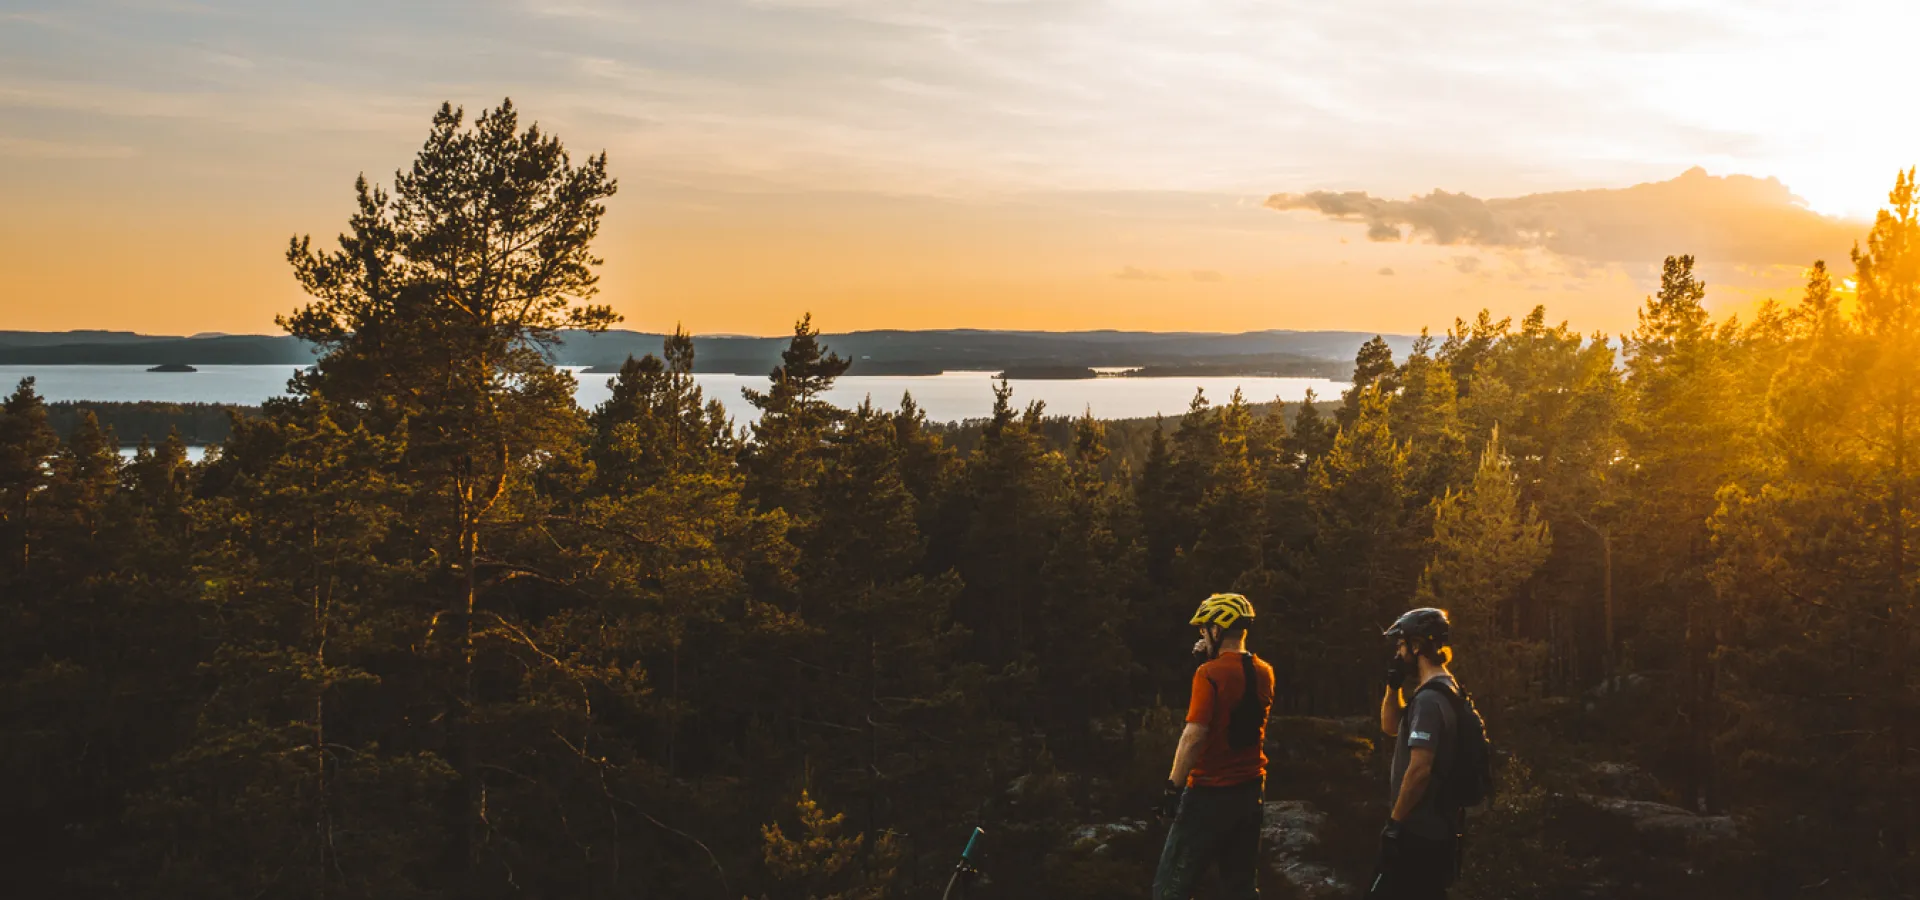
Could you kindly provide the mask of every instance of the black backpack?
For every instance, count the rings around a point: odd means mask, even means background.
[[[1439,789],[1447,805],[1463,809],[1491,802],[1496,794],[1492,768],[1492,754],[1483,719],[1468,694],[1458,691],[1446,681],[1431,679],[1417,690],[1435,689],[1447,696],[1456,714],[1456,744],[1451,765]]]
[[[1228,726],[1229,748],[1237,750],[1256,746],[1270,714],[1272,695],[1263,703],[1258,696],[1254,654],[1242,651],[1243,696],[1230,713]],[[1277,694],[1277,682],[1274,687]]]

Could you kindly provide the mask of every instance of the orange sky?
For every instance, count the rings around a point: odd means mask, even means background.
[[[999,3],[869,0],[486,0],[454,19],[362,0],[315,8],[265,9],[231,0],[25,0],[0,18],[0,328],[261,332],[302,300],[281,257],[290,234],[329,239],[345,221],[357,172],[384,182],[409,160],[441,99],[480,109],[506,96],[581,154],[605,148],[622,187],[603,228],[604,296],[635,329],[777,334],[806,310],[827,330],[897,327],[1435,330],[1484,306],[1515,316],[1540,303],[1581,329],[1628,330],[1666,252],[1698,252],[1717,308],[1791,295],[1801,269],[1817,255],[1837,264],[1901,166],[1920,158],[1920,120],[1907,115],[1866,136],[1835,125],[1867,119],[1875,78],[1903,71],[1898,40],[1916,14],[1863,2],[1829,4],[1821,19],[1703,2],[1658,9],[1612,0],[1569,9],[1503,0],[1349,8],[1195,0],[1174,10],[1112,0]],[[1849,58],[1849,66],[1779,67],[1783,50],[1802,58]]]

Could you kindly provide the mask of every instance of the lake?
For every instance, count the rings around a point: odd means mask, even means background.
[[[1251,402],[1299,401],[1310,387],[1322,399],[1337,398],[1348,384],[1320,378],[1244,377],[1189,377],[1133,378],[1108,377],[1089,380],[1012,380],[1016,406],[1040,399],[1050,415],[1077,415],[1086,410],[1104,420],[1184,413],[1196,390],[1204,390],[1210,401],[1225,402],[1237,386]],[[0,366],[0,383],[8,393],[22,377],[34,376],[38,392],[48,400],[199,402],[252,405],[282,393],[293,366],[201,366],[196,373],[150,373],[140,366],[82,365]],[[869,398],[878,406],[892,409],[908,391],[932,421],[955,421],[989,416],[993,405],[993,372],[949,372],[935,376],[851,376],[841,378],[826,398],[837,405],[850,408]],[[705,373],[694,376],[709,397],[718,397],[738,424],[752,421],[757,413],[740,394],[743,387],[766,388],[765,376]],[[609,398],[611,374],[586,374],[576,370],[578,403],[589,409]]]

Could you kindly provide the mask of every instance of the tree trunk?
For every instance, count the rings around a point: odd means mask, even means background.
[[[681,638],[677,633],[670,643],[670,696],[671,700],[667,724],[668,728],[666,758],[666,766],[669,777],[677,777],[677,742],[681,711],[679,683],[679,673]]]
[[[869,653],[868,660],[868,677],[869,697],[865,719],[868,727],[867,806],[867,846],[870,852],[878,836],[877,827],[878,759],[877,640],[870,626],[868,632]]]
[[[326,664],[326,655],[329,632],[329,616],[330,596],[323,596],[319,560],[319,523],[314,522],[310,531],[310,553],[312,557],[312,606],[315,634],[315,666],[320,680],[315,691],[312,736],[312,746],[315,786],[315,835],[317,850],[317,871],[314,878],[315,896],[323,900],[327,897],[328,870],[331,859],[331,829],[325,751],[325,702],[329,679]]]
[[[1613,572],[1610,531],[1602,529],[1596,529],[1601,541],[1602,557],[1602,582],[1604,625],[1603,671],[1606,677],[1613,677],[1617,671],[1615,620],[1615,606],[1613,586]]]
[[[484,791],[478,775],[470,719],[475,690],[473,674],[474,651],[473,624],[478,588],[475,570],[478,539],[470,456],[462,462],[464,471],[453,480],[458,519],[456,535],[458,562],[463,568],[462,590],[454,611],[457,651],[446,718],[447,761],[456,774],[447,805],[450,881],[465,888],[455,893],[478,897],[482,892],[478,877],[478,851],[484,815]]]

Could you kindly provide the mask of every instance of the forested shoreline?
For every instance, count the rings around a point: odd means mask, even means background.
[[[124,460],[86,412],[63,440],[29,382],[0,407],[0,756],[14,786],[0,802],[16,836],[0,848],[20,897],[929,897],[972,825],[988,828],[989,897],[1145,897],[1154,855],[1147,811],[1164,776],[1191,672],[1186,615],[1211,591],[1243,592],[1260,612],[1250,645],[1278,671],[1269,799],[1312,801],[1328,820],[1302,858],[1349,885],[1365,876],[1367,832],[1384,812],[1385,758],[1366,721],[1379,702],[1382,626],[1414,604],[1453,610],[1460,677],[1487,714],[1501,756],[1501,798],[1476,820],[1460,897],[1898,896],[1915,877],[1915,522],[1920,406],[1920,224],[1909,170],[1840,279],[1814,264],[1802,295],[1743,320],[1710,318],[1692,257],[1674,256],[1620,347],[1548,318],[1460,320],[1398,360],[1381,340],[1361,348],[1348,394],[1332,409],[1197,396],[1187,415],[1146,432],[1136,465],[1101,421],[1081,417],[1069,435],[1002,385],[993,417],[965,435],[930,424],[915,406],[834,408],[819,397],[848,367],[804,317],[742,432],[696,384],[690,338],[622,366],[609,401],[587,412],[539,350],[558,330],[605,328],[589,247],[613,184],[603,155],[578,162],[503,106],[472,121],[444,108],[418,161],[387,190],[359,182],[357,211],[337,250],[294,241],[288,259],[313,300],[281,321],[324,355],[196,465],[175,437]],[[1277,895],[1323,896],[1273,867],[1263,887]],[[1625,813],[1671,808],[1651,827]]]
[[[259,416],[260,406],[194,402],[112,401],[58,401],[47,403],[49,423],[61,440],[71,440],[81,428],[83,419],[90,415],[95,426],[105,431],[110,442],[122,446],[137,446],[142,443],[156,444],[175,436],[185,446],[205,446],[222,444],[231,436],[233,419]]]
[[[95,425],[107,433],[110,441],[122,447],[136,447],[141,443],[157,444],[175,434],[187,448],[223,445],[231,434],[233,418],[256,418],[263,412],[261,406],[212,403],[141,401],[55,401],[46,403],[53,431],[63,440],[69,440],[79,428],[85,413],[92,413]],[[1166,417],[1146,418],[1101,418],[1111,452],[1106,471],[1124,463],[1138,469],[1148,453],[1152,431],[1164,427]],[[926,427],[963,454],[977,441],[991,419],[981,418],[955,421],[928,421]],[[1275,400],[1250,404],[1250,413],[1257,417],[1278,413],[1292,418],[1308,405],[1315,407],[1315,415],[1328,415],[1338,406],[1339,400],[1310,399],[1301,403],[1287,404]],[[1064,450],[1072,445],[1077,417],[1047,413],[1041,419],[1040,431],[1054,449]]]

